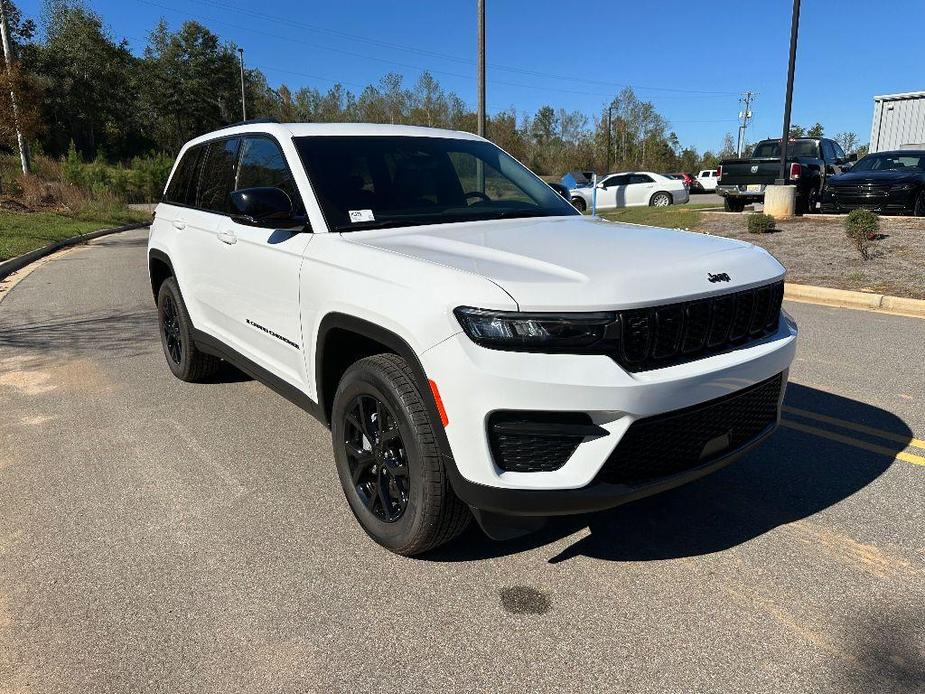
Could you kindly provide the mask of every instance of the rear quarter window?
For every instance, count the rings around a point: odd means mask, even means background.
[[[188,149],[182,156],[171,179],[165,192],[164,201],[168,203],[189,206],[195,206],[200,166],[205,147],[204,145],[198,145]]]

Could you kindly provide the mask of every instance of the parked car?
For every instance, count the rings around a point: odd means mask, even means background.
[[[487,140],[468,133],[403,126],[355,124],[279,124],[263,122],[233,126],[195,139],[183,146],[151,225],[147,262],[168,369],[183,382],[208,379],[224,359],[279,392],[331,428],[334,464],[348,505],[364,531],[397,554],[418,555],[459,535],[473,515],[492,538],[513,537],[538,527],[545,516],[601,510],[686,483],[727,465],[767,438],[777,425],[798,330],[781,308],[784,268],[764,249],[722,237],[611,223],[581,215],[533,173]],[[275,422],[224,422],[244,435],[273,438]],[[318,475],[328,456],[308,454],[302,472]],[[276,464],[269,452],[262,465]]]
[[[925,150],[909,150],[879,152],[862,157],[848,172],[827,178],[821,207],[826,211],[841,212],[861,207],[881,212],[896,212],[925,216]]]
[[[796,185],[796,208],[798,213],[816,212],[821,198],[826,179],[850,168],[852,159],[846,155],[838,143],[826,138],[801,138],[788,141],[786,169],[789,182]],[[716,193],[724,197],[725,210],[741,212],[747,204],[763,201],[765,188],[780,177],[780,139],[771,139],[758,142],[750,158],[724,160],[718,168]]]
[[[717,184],[717,170],[713,169],[708,170],[701,170],[695,179],[696,188],[692,186],[692,192],[706,192],[715,191]]]
[[[695,181],[694,177],[690,173],[680,172],[678,173],[666,174],[666,176],[680,180],[681,180],[687,185],[689,192],[694,185]]]
[[[596,196],[597,209],[609,209],[634,206],[663,206],[686,203],[689,199],[689,192],[683,181],[652,172],[627,172],[608,175],[598,182]],[[581,211],[592,208],[593,188],[575,188],[570,191],[573,204]]]

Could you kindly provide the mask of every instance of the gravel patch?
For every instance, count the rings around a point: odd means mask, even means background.
[[[770,251],[788,270],[788,282],[925,299],[925,219],[881,217],[881,238],[874,242],[871,259],[863,261],[849,242],[844,231],[844,217],[823,217],[809,216],[778,222],[774,233],[752,234],[746,230],[746,215],[701,213],[701,220],[695,231],[739,239],[753,243]]]

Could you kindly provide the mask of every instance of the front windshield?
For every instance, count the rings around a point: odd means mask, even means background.
[[[297,148],[327,222],[332,231],[340,231],[516,217],[555,216],[579,214],[568,202],[512,158],[491,143],[473,140],[427,137],[381,136],[312,136],[295,138]]]
[[[868,155],[861,159],[851,168],[851,172],[864,171],[900,171],[912,173],[920,173],[925,171],[925,152],[898,153],[894,152]]]

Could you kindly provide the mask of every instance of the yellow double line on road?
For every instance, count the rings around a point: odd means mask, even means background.
[[[794,407],[785,406],[781,409],[786,413],[889,441],[893,441],[904,445],[904,449],[897,452],[896,447],[892,448],[806,424],[786,417],[782,418],[781,425],[800,432],[813,435],[867,451],[884,455],[920,466],[925,466],[925,456],[907,452],[909,448],[921,449],[925,453],[925,440],[919,439],[872,427]]]

